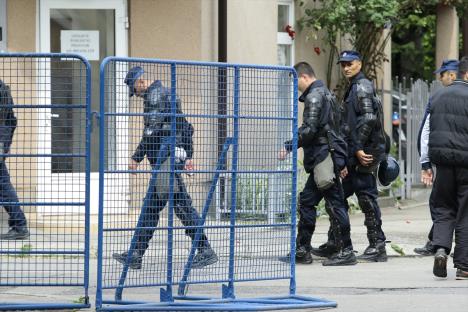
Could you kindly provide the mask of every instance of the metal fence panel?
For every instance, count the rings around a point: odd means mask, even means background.
[[[419,79],[413,82],[411,79],[409,88],[405,93],[406,104],[404,108],[406,108],[406,115],[404,119],[406,123],[406,129],[399,131],[405,133],[406,149],[404,157],[404,164],[405,198],[412,198],[412,190],[413,186],[421,184],[421,167],[419,159],[420,157],[417,147],[417,142],[419,130],[425,114],[426,108],[429,102],[430,98],[436,91],[442,87],[441,83],[438,81],[434,81],[430,83],[431,84]],[[401,83],[400,85],[399,98],[402,99]],[[400,103],[400,116],[402,116],[402,108],[403,103]],[[402,156],[400,151],[400,156]]]
[[[297,97],[295,72],[292,68],[170,61],[110,57],[101,64],[101,175],[98,262],[98,281],[96,305],[99,310],[184,310],[188,309],[215,310],[273,309],[296,306],[303,307],[334,306],[333,302],[295,296],[295,263],[287,264],[278,261],[279,257],[295,251],[297,154],[295,148],[290,163],[280,164],[277,155],[285,140],[292,139],[297,146]],[[241,301],[235,299],[235,285],[239,282],[278,280],[288,281],[289,295],[279,298],[268,297]],[[123,83],[130,68],[139,78],[135,89],[136,95],[130,98],[129,88]],[[200,268],[199,256],[211,248],[217,254],[217,260],[211,253],[211,264]],[[193,168],[184,167],[183,155],[193,159]],[[185,131],[185,118],[193,127],[193,137]],[[159,287],[159,302],[155,302],[155,287]],[[186,305],[172,302],[184,298]],[[188,287],[196,296],[188,296]],[[193,156],[189,151],[193,139]],[[123,300],[123,294],[133,300]]]
[[[34,54],[0,54],[0,80],[10,88],[11,100],[4,88],[1,93],[1,113],[0,140],[2,144],[0,188],[1,204],[7,213],[0,214],[1,233],[0,244],[0,310],[73,309],[89,307],[88,297],[89,255],[89,188],[90,172],[89,165],[90,67],[88,62],[79,56],[67,54]],[[30,295],[31,299],[27,303],[14,293],[22,294],[23,298],[28,295],[29,287],[35,287],[37,295],[43,292],[49,296]],[[76,302],[62,302],[60,295],[65,291],[76,293]],[[10,150],[7,147],[13,126],[11,108],[18,119]],[[11,235],[4,235],[8,229]],[[57,293],[55,299],[50,293]],[[28,227],[29,236],[25,231]],[[13,286],[15,293],[10,291]]]

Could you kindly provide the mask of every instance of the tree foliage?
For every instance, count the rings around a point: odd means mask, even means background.
[[[330,49],[328,65],[327,83],[330,87],[332,69],[339,52],[340,40],[347,40],[352,47],[360,52],[363,58],[363,71],[370,79],[376,79],[377,71],[386,60],[384,48],[396,27],[410,28],[419,25],[423,27],[433,26],[434,19],[426,18],[423,14],[429,10],[435,11],[436,5],[440,4],[456,6],[459,14],[463,15],[468,8],[468,0],[301,0],[300,5],[305,14],[298,22],[301,27],[309,29],[314,37],[320,37]],[[339,90],[346,83],[342,80],[338,86]],[[390,29],[384,38],[384,29]]]

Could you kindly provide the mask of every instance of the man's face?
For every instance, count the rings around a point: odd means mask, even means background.
[[[142,96],[144,93],[146,89],[146,85],[143,79],[137,79],[136,81],[135,79],[134,86],[135,94],[138,96]]]
[[[345,77],[349,79],[357,75],[361,70],[362,64],[360,60],[354,60],[352,61],[346,62],[342,62],[340,63],[342,71]]]
[[[466,72],[465,73],[462,77],[462,80],[467,81],[468,81],[468,71]]]
[[[441,73],[439,79],[441,82],[443,86],[447,86],[451,84],[456,78],[456,72],[452,71],[445,71]]]
[[[307,88],[309,85],[309,83],[308,76],[307,76],[303,74],[298,77],[298,89],[300,92],[304,92]]]

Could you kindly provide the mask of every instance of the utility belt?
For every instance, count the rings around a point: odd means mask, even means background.
[[[329,143],[329,141],[327,137],[323,136],[319,136],[319,137],[314,138],[314,145],[328,145]]]

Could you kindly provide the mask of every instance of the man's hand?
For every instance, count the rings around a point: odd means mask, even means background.
[[[184,170],[189,171],[185,173],[189,176],[193,176],[194,173],[190,171],[192,171],[194,170],[193,160],[191,159],[186,159],[185,161]]]
[[[367,154],[362,150],[360,150],[356,152],[356,156],[361,164],[361,165],[365,166],[369,166],[372,162],[373,160],[373,156],[369,154]]]
[[[128,170],[132,171],[137,170],[139,163],[132,159],[130,159],[130,162],[128,166]],[[134,172],[132,172],[132,175],[136,175],[136,173]]]
[[[427,186],[431,186],[433,183],[433,174],[432,169],[429,169],[425,170],[421,170],[421,182]]]
[[[343,180],[348,174],[348,170],[347,167],[344,167],[340,172],[340,176]]]
[[[278,155],[278,160],[283,161],[286,159],[289,153],[284,147],[280,150],[280,151]]]
[[[185,163],[184,170],[188,171],[192,171],[194,170],[193,161],[192,159],[186,159]]]

